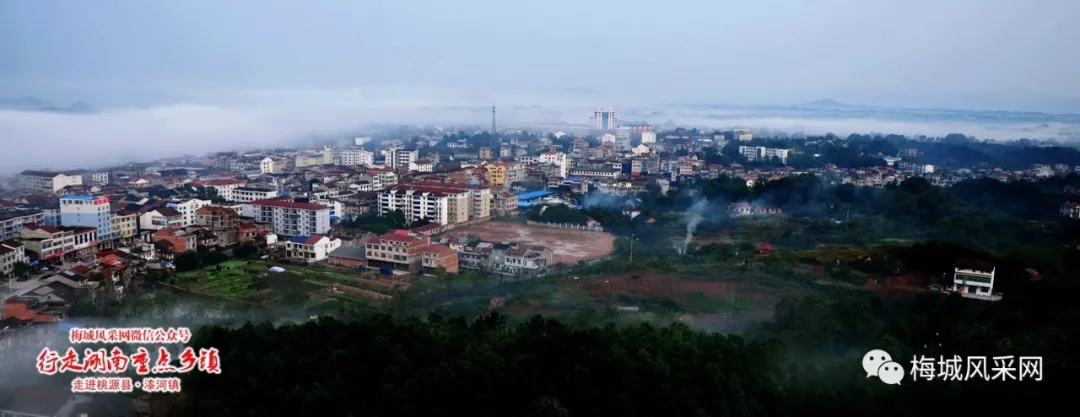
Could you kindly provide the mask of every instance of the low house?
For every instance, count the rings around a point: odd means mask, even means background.
[[[165,207],[158,207],[149,210],[143,213],[139,217],[139,227],[143,230],[159,230],[169,228],[180,228],[184,227],[184,218],[183,214],[173,208]]]
[[[360,245],[344,245],[333,251],[329,256],[329,264],[332,265],[354,268],[367,266],[367,260],[365,254],[365,248],[362,242]]]
[[[316,262],[328,259],[330,253],[337,249],[341,246],[341,239],[332,239],[326,236],[316,234],[308,236],[299,236],[294,238],[286,243],[286,256],[293,259],[302,260],[306,262]]]
[[[153,233],[153,241],[158,242],[164,241],[168,242],[170,247],[174,253],[181,253],[197,249],[198,238],[197,234],[188,232],[183,229],[163,229]]]
[[[447,246],[436,244],[428,244],[421,252],[421,263],[424,272],[431,273],[441,270],[450,273],[455,273],[459,272],[459,257],[457,252]]]

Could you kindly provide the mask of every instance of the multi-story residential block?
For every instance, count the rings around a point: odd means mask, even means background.
[[[233,190],[240,187],[244,186],[245,182],[233,179],[219,179],[217,180],[207,181],[205,186],[214,188],[217,192],[219,197],[227,201],[234,201]]]
[[[929,174],[934,172],[934,165],[926,164],[922,164],[911,162],[897,162],[897,167],[902,170],[911,171],[917,174]]]
[[[636,180],[631,181],[619,181],[608,183],[604,183],[596,184],[596,189],[606,194],[619,195],[635,195],[646,190],[646,181]]]
[[[235,228],[239,223],[239,216],[237,212],[231,208],[215,206],[200,207],[196,212],[196,218],[195,225],[210,228],[215,230],[222,229]]]
[[[622,173],[621,170],[610,168],[596,167],[598,168],[575,168],[570,170],[570,176],[586,178],[601,178],[616,179],[620,177]]]
[[[83,184],[81,175],[68,175],[56,172],[48,172],[27,170],[20,173],[17,177],[17,184],[20,189],[36,192],[47,193],[54,193],[68,186]]]
[[[994,299],[993,289],[994,287],[995,266],[988,262],[972,260],[958,260],[954,270],[954,275],[953,282],[947,288],[948,291],[958,293],[967,298],[975,298],[989,300]]]
[[[641,143],[646,144],[657,143],[657,136],[655,132],[649,131],[641,131]]]
[[[190,233],[182,229],[162,229],[153,233],[153,238],[155,243],[163,243],[166,248],[174,253],[181,253],[197,249],[198,236],[194,233]]]
[[[781,163],[785,163],[790,153],[790,149],[774,148],[769,148],[761,146],[739,146],[739,153],[750,161],[768,161],[774,158],[778,159]]]
[[[184,216],[178,211],[172,208],[166,207],[158,207],[140,214],[139,219],[139,228],[142,230],[176,229],[184,227]]]
[[[196,220],[196,213],[199,209],[210,205],[212,201],[192,198],[186,200],[168,203],[166,206],[174,209],[182,214],[183,218],[183,227],[194,225]]]
[[[389,149],[383,150],[386,165],[393,169],[404,168],[408,168],[413,161],[417,160],[419,155],[417,150],[406,150],[402,148],[393,148]]]
[[[111,228],[110,238],[117,239],[128,239],[132,238],[136,235],[138,228],[138,216],[136,213],[124,211],[113,213],[110,218]]]
[[[15,264],[20,263],[29,265],[29,260],[25,250],[25,245],[14,240],[8,240],[4,241],[0,241],[0,275],[9,275],[14,272]]]
[[[488,163],[483,166],[486,171],[487,182],[492,185],[503,185],[507,184],[506,175],[506,165],[501,163]]]
[[[469,195],[468,191],[410,185],[395,185],[380,193],[378,206],[380,215],[386,215],[396,210],[402,211],[406,219],[411,222],[421,219],[425,219],[445,225],[460,223],[469,220]]]
[[[288,161],[284,158],[267,156],[260,161],[260,174],[278,174],[284,172],[288,167]]]
[[[110,171],[87,171],[82,173],[81,172],[82,180],[82,184],[87,185],[102,185],[110,183]]]
[[[71,195],[60,198],[60,221],[62,226],[71,227],[91,227],[97,229],[97,237],[101,239],[109,239],[111,234],[111,208],[108,197],[100,197],[81,195]]]
[[[316,234],[308,236],[297,236],[286,243],[286,256],[293,259],[302,260],[306,262],[316,262],[328,259],[330,253],[341,246],[342,243],[340,239],[332,239],[323,235]]]
[[[19,238],[25,246],[26,250],[31,251],[37,254],[36,258],[49,263],[59,262],[68,253],[74,251],[75,247],[75,240],[74,233],[57,227],[50,226],[26,225],[19,233]]]
[[[435,244],[427,244],[421,252],[421,264],[424,272],[431,273],[442,271],[449,273],[459,273],[459,258],[457,252],[446,246]]]
[[[11,209],[0,211],[0,240],[6,240],[18,236],[20,231],[25,225],[32,224],[46,224],[45,217],[45,211],[34,209]]]
[[[330,209],[322,205],[309,203],[302,203],[281,199],[256,200],[248,204],[256,223],[267,225],[272,232],[278,235],[293,237],[326,234],[330,229]]]
[[[550,249],[538,246],[514,243],[506,244],[485,242],[464,237],[465,244],[450,245],[454,249],[459,251],[459,266],[464,269],[487,271],[503,275],[522,277],[531,277],[543,275],[553,263],[553,253]]]
[[[340,154],[341,164],[348,166],[365,166],[370,167],[374,165],[375,157],[374,152],[360,149],[350,149],[341,151]]]
[[[753,137],[752,133],[748,131],[740,130],[734,130],[733,133],[732,138],[737,141],[748,142],[752,141]]]
[[[381,191],[398,183],[398,176],[392,169],[384,168],[368,168],[365,173],[366,174],[358,177],[358,181],[369,181],[371,185],[371,191]]]
[[[477,155],[478,159],[485,160],[489,160],[493,159],[493,155],[491,147],[480,147]]]
[[[422,159],[411,162],[409,165],[409,170],[413,172],[433,172],[435,164],[431,161],[426,159]]]
[[[278,190],[255,187],[236,187],[231,190],[231,199],[227,199],[234,203],[249,203],[258,200],[272,199],[279,196]]]
[[[422,254],[428,243],[425,238],[409,236],[407,232],[400,230],[369,239],[365,244],[365,255],[368,261],[368,265],[374,267],[391,267],[397,269],[409,271],[416,271],[422,269]]]

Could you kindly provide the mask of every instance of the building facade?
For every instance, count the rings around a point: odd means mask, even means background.
[[[60,205],[61,225],[69,227],[89,227],[96,228],[98,239],[108,239],[111,235],[111,208],[108,197],[100,197],[81,195],[71,195],[60,198]]]
[[[251,212],[256,223],[265,224],[275,234],[292,237],[325,234],[330,230],[330,209],[319,204],[301,203],[285,200],[268,199],[254,201],[248,204]]]

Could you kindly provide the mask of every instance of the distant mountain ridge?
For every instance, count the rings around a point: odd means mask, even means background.
[[[66,107],[60,107],[47,100],[36,97],[29,96],[16,98],[0,97],[0,109],[27,111],[55,112],[64,113],[88,113],[93,110],[89,105],[81,101],[77,101],[72,103]]]

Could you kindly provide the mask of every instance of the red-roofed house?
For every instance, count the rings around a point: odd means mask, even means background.
[[[156,231],[153,235],[154,242],[167,242],[174,253],[181,253],[196,249],[197,245],[197,236],[193,233],[188,233],[181,229],[165,229]]]
[[[316,234],[308,236],[299,236],[294,238],[286,243],[286,256],[293,259],[302,260],[306,262],[316,262],[328,259],[330,253],[341,246],[342,243],[340,239],[332,239],[323,235]]]

